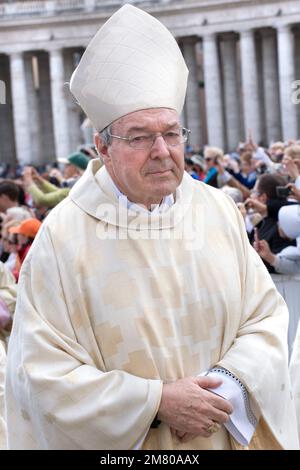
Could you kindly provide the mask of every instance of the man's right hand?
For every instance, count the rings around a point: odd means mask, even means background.
[[[216,423],[223,424],[229,420],[229,414],[233,412],[233,408],[229,401],[205,389],[215,388],[222,384],[222,379],[218,380],[204,376],[199,377],[192,377],[180,379],[175,382],[164,384],[160,406],[158,412],[158,418],[170,426],[173,430],[203,437],[210,437],[209,427]]]

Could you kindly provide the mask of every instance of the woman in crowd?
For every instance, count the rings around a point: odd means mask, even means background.
[[[263,259],[274,268],[275,272],[281,274],[300,274],[300,204],[295,204],[297,205],[284,206],[279,210],[278,223],[278,230],[282,238],[285,238],[289,240],[293,240],[297,239],[297,246],[289,246],[280,251],[279,253],[275,254],[271,251],[269,244],[266,240],[259,240],[257,233],[255,238],[254,247],[261,257]]]

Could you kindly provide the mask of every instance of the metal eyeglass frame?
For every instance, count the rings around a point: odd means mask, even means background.
[[[129,136],[130,137],[124,137],[112,134],[108,131],[108,135],[113,138],[118,138],[116,139],[127,141],[131,148],[133,148],[139,150],[150,150],[154,144],[155,141],[157,137],[163,137],[164,141],[168,147],[175,147],[184,143],[187,142],[189,136],[191,132],[188,128],[180,127],[180,132],[184,131],[187,133],[184,135],[182,135],[183,141],[176,144],[169,144],[165,141],[164,136],[164,134],[166,134],[171,131],[169,131],[165,133],[159,133],[147,136],[152,138],[152,141],[151,146],[147,147],[133,147],[131,144],[133,139],[140,136],[133,137]]]

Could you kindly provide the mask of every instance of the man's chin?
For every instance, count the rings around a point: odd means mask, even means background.
[[[149,175],[152,179],[148,179],[147,183],[144,187],[144,193],[153,195],[154,199],[159,197],[162,199],[170,194],[174,194],[177,188],[181,183],[183,175],[179,178],[175,176],[173,172],[171,172],[167,175],[160,175],[156,176],[156,174]]]
[[[159,187],[155,192],[152,187],[151,194],[152,194],[154,199],[158,200],[159,199],[160,201],[167,196],[174,194],[178,186],[179,185],[172,184],[170,184],[163,187],[164,188]]]

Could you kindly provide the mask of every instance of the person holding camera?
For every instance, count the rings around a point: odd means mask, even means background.
[[[278,197],[278,187],[283,188],[285,185],[285,179],[279,175],[273,174],[265,174],[259,178],[255,187],[255,191],[252,197],[247,199],[245,203],[247,210],[251,209],[261,215],[262,219],[256,226],[258,238],[267,242],[272,253],[276,254],[288,246],[295,246],[295,241],[281,236],[278,230],[278,212],[280,208],[286,205],[293,204],[287,202],[286,199]],[[269,256],[266,257],[262,257],[269,272],[274,273],[275,271],[273,265],[268,262]],[[255,233],[253,229],[249,236],[251,243],[255,243]]]
[[[297,246],[288,246],[276,254],[272,252],[269,243],[265,240],[259,240],[258,229],[255,229],[255,235],[254,248],[258,253],[267,263],[273,267],[275,272],[279,274],[300,274],[300,207],[299,203],[294,205],[284,206],[279,210],[278,219],[278,230],[281,237],[290,240],[297,240]]]

